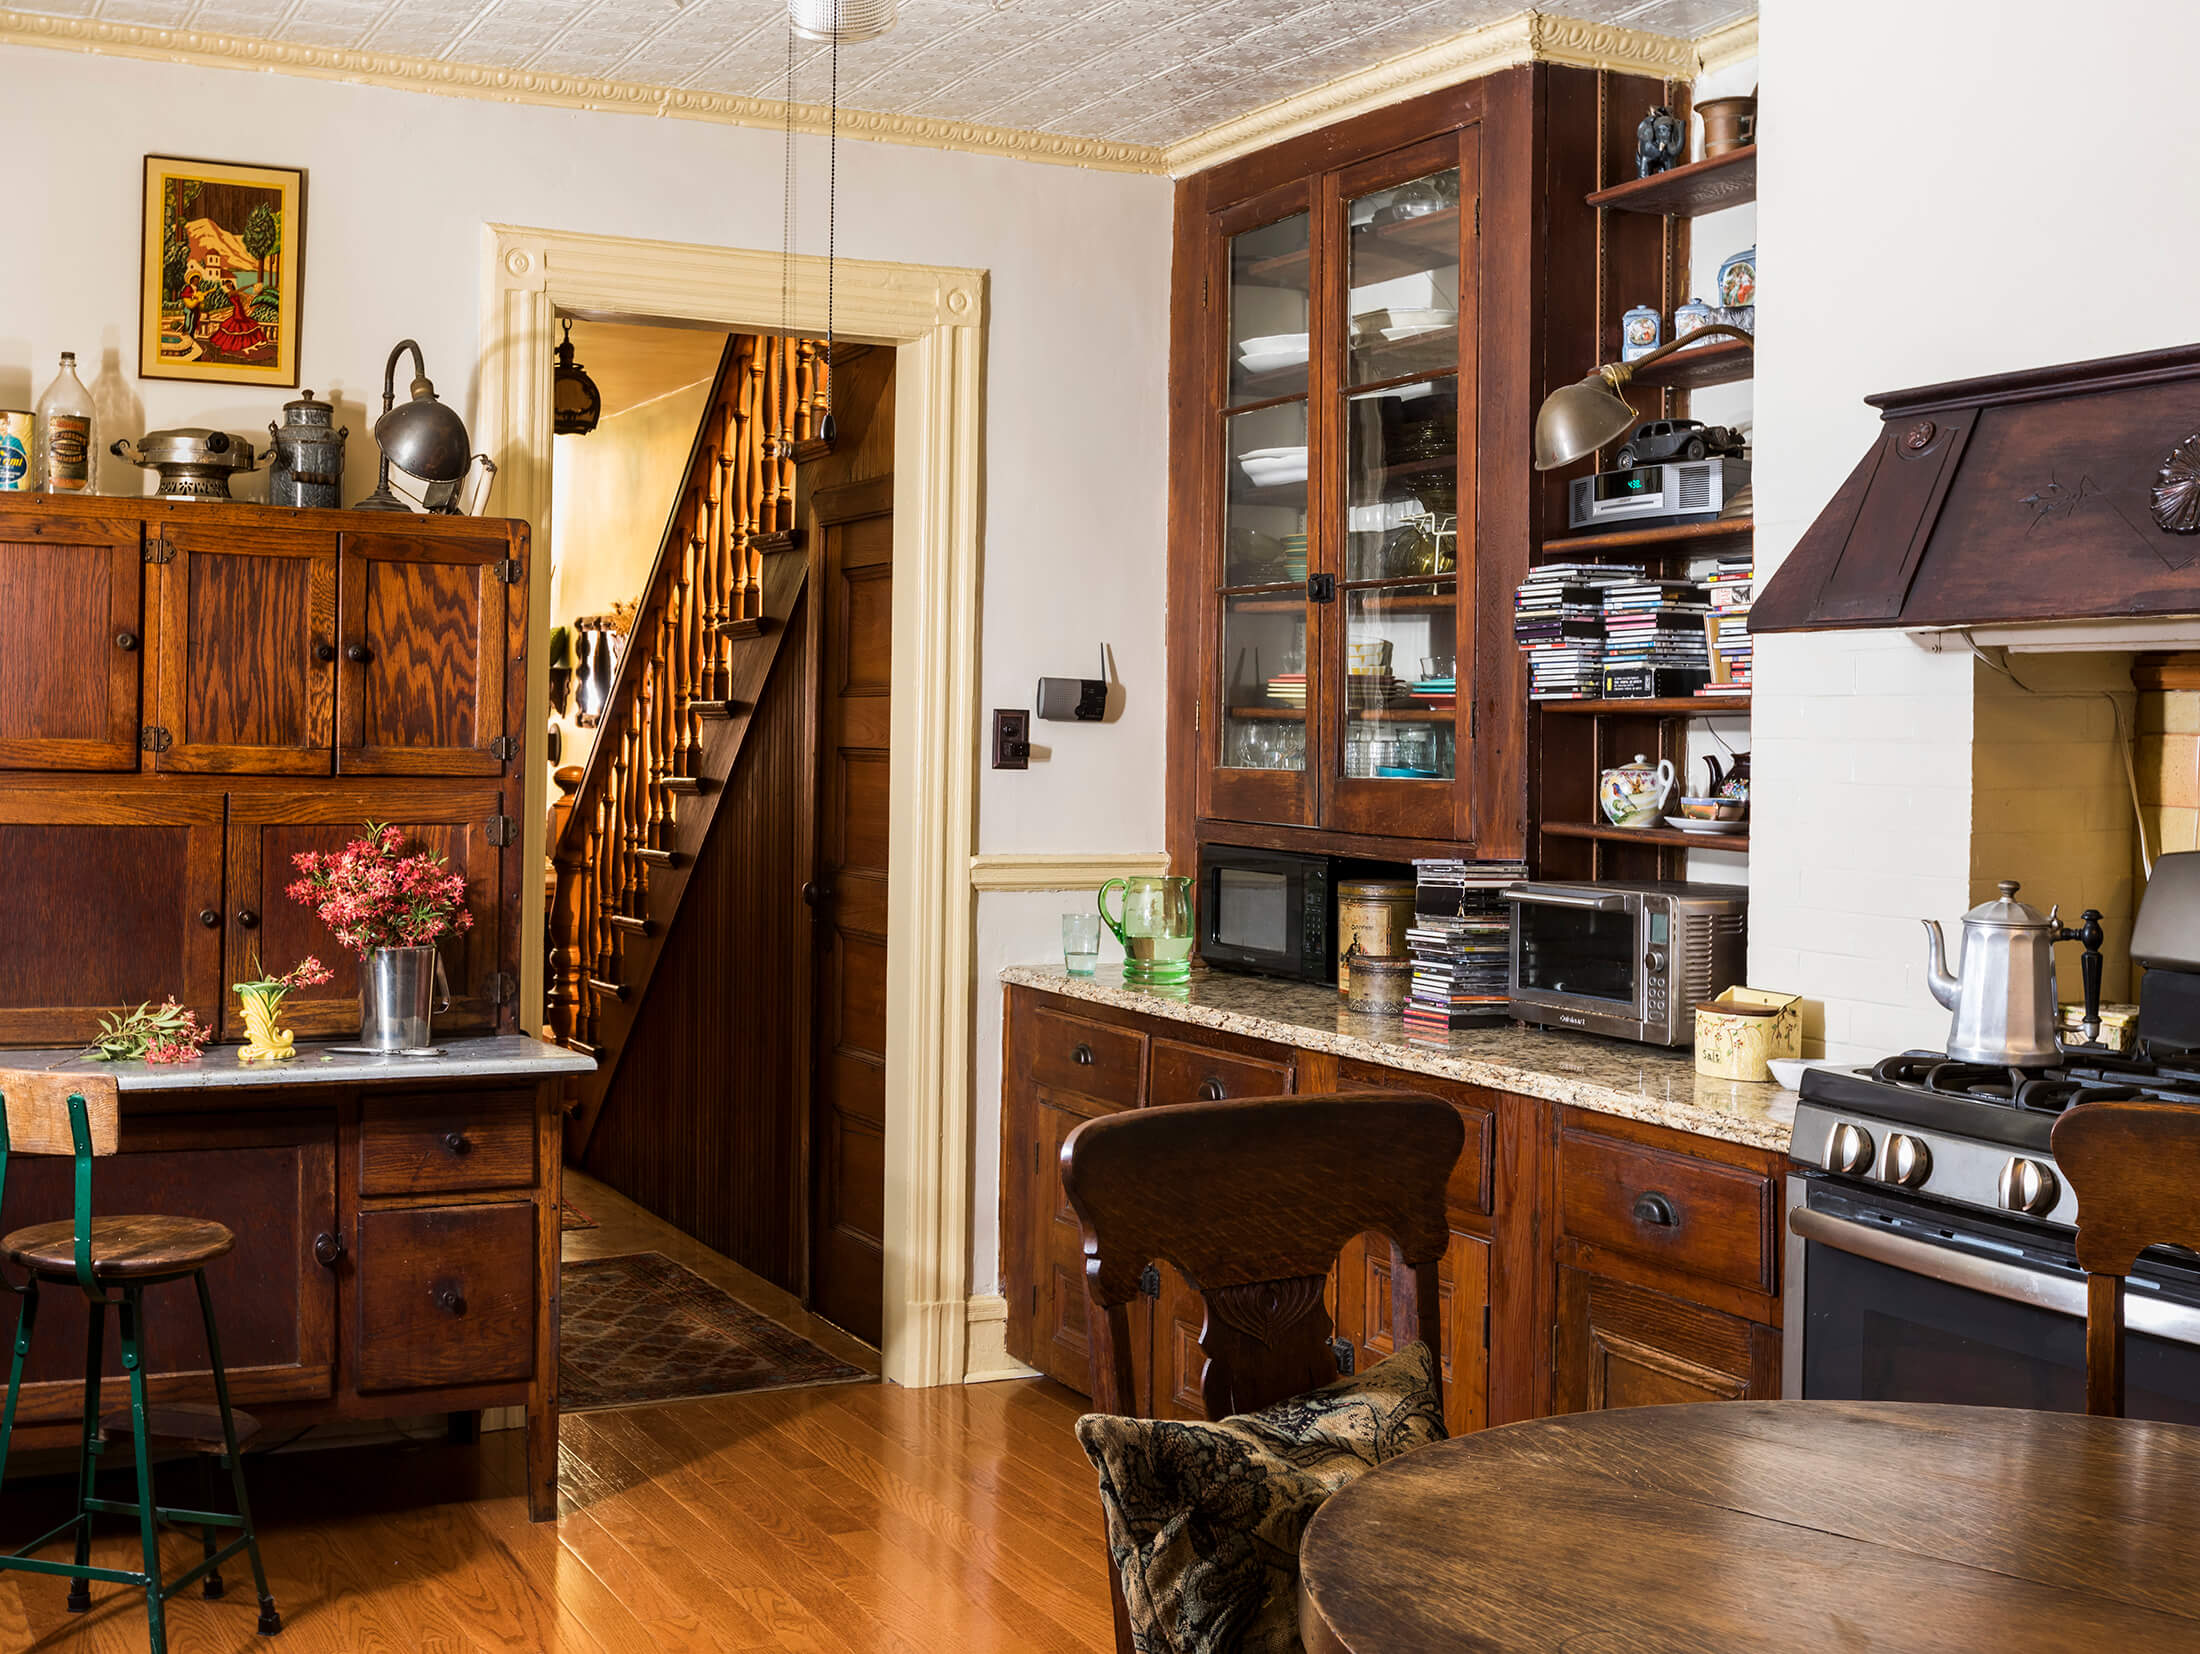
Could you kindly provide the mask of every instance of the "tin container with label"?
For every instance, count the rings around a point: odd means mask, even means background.
[[[1407,956],[1406,933],[1413,921],[1415,885],[1411,881],[1377,880],[1340,880],[1337,884],[1337,914],[1338,984],[1341,992],[1350,992],[1351,957],[1356,953],[1381,959]]]
[[[32,489],[30,470],[34,446],[35,421],[32,412],[20,410],[0,410],[0,492],[23,492]]]
[[[1648,306],[1637,306],[1625,312],[1621,319],[1622,361],[1632,362],[1656,349],[1661,342],[1662,318],[1658,310]]]
[[[1345,993],[1345,1008],[1353,1013],[1376,1016],[1401,1016],[1409,997],[1413,963],[1410,957],[1385,958],[1363,953],[1352,956],[1350,981]]]

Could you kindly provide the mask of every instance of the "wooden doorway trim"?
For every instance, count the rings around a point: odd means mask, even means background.
[[[975,899],[969,872],[975,837],[979,528],[987,274],[981,270],[842,259],[837,263],[835,321],[839,337],[897,348],[893,754],[893,834],[887,1024],[887,1154],[883,1366],[887,1379],[912,1386],[960,1382],[964,1375],[970,1242]],[[777,332],[783,323],[780,254],[492,224],[484,226],[476,444],[500,467],[491,509],[533,525],[532,613],[549,612],[554,317],[560,310],[612,319],[698,323],[730,331]],[[542,864],[547,673],[540,651],[529,651],[523,866]],[[821,336],[825,329],[825,261],[795,259],[792,330]],[[523,1021],[539,1030],[543,959],[532,949],[522,959]],[[540,881],[523,881],[522,936],[543,934]]]

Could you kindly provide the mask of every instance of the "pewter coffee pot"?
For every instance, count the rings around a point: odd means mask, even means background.
[[[1922,920],[1929,937],[1929,985],[1936,1000],[1953,1013],[1946,1053],[1951,1060],[2014,1068],[2041,1068],[2056,1065],[2063,1057],[2056,1038],[2056,995],[2052,947],[2059,941],[2078,939],[2086,945],[2082,966],[2086,992],[2085,1033],[2088,1043],[2098,1040],[2103,931],[2100,912],[2086,909],[2078,929],[2060,925],[2056,907],[2043,914],[2016,899],[2018,882],[2001,881],[1997,900],[1978,905],[1962,917],[1961,977],[1948,973],[1943,935],[1937,920]]]

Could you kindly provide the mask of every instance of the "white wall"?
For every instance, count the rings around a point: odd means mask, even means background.
[[[399,337],[417,337],[441,393],[472,412],[481,224],[495,221],[748,248],[780,245],[782,144],[778,134],[702,123],[465,101],[293,78],[12,48],[0,50],[0,153],[11,155],[11,215],[34,234],[19,256],[0,261],[0,407],[29,407],[62,349],[74,348],[123,430],[195,424],[258,432],[291,393],[134,379],[141,161],[150,152],[304,166],[308,169],[302,382],[335,399],[352,435],[348,499],[371,488],[371,417],[385,354]],[[847,256],[989,269],[980,708],[1030,706],[1038,675],[1086,675],[1106,642],[1122,684],[1120,717],[1101,726],[1042,725],[1048,755],[1026,772],[980,772],[979,839],[983,850],[1150,851],[1162,847],[1167,319],[1171,185],[1165,180],[854,141],[839,155],[839,252]],[[997,1277],[993,1165],[1000,1083],[996,965],[1059,951],[1052,915],[1074,900],[987,897],[978,918],[977,1160],[973,1288],[986,1291]],[[824,248],[825,146],[802,140],[802,251]],[[106,486],[136,485],[125,467]]]
[[[2200,44],[2200,14],[2185,0],[2132,0],[2090,12],[2043,0],[1764,0],[1761,19],[1760,290],[1755,469],[1760,576],[1776,566],[1877,435],[1865,393],[2188,341],[2194,336],[2191,272],[2200,249],[2200,219],[2163,208],[2200,160],[2200,126],[2185,67]],[[1752,833],[1752,980],[1822,1000],[1828,1052],[1860,1059],[1945,1040],[1946,1018],[1924,991],[1919,916],[1954,919],[1972,899],[1973,728],[1983,671],[1962,655],[1928,656],[1897,635],[1761,637],[1754,721],[1757,784]],[[2040,890],[2069,909],[2090,905],[2084,891]]]

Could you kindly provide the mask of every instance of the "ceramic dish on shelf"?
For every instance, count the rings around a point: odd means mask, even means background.
[[[1298,334],[1243,341],[1238,348],[1237,368],[1244,374],[1261,375],[1307,365],[1309,358],[1308,335]]]
[[[1663,819],[1666,826],[1683,832],[1710,837],[1744,834],[1748,831],[1748,822],[1741,821],[1696,820],[1678,816],[1668,816]]]

